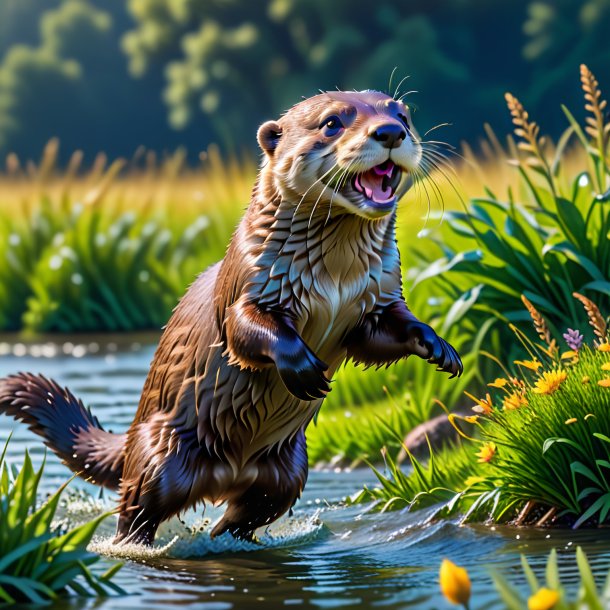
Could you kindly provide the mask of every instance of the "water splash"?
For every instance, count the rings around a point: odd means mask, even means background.
[[[141,561],[160,557],[175,558],[194,558],[214,554],[239,552],[300,545],[317,538],[325,529],[320,517],[320,511],[300,513],[292,516],[285,516],[267,527],[257,530],[257,542],[237,540],[227,533],[212,539],[210,533],[216,523],[223,515],[223,508],[207,507],[205,516],[193,510],[161,524],[153,546],[149,547],[139,544],[113,544],[116,516],[108,518],[101,526],[89,547],[91,551],[111,557]],[[61,519],[62,525],[75,525],[91,519],[100,514],[114,510],[116,505],[107,500],[96,500],[81,493],[64,504]]]

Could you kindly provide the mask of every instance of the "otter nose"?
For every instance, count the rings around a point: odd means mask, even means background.
[[[394,123],[387,123],[377,127],[372,133],[372,137],[386,148],[392,149],[398,147],[406,137],[406,132],[401,125]]]

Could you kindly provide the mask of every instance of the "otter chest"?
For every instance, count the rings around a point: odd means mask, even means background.
[[[297,230],[285,235],[281,248],[275,253],[266,252],[270,265],[261,264],[260,268],[265,277],[259,279],[260,284],[259,303],[284,309],[295,314],[298,331],[309,346],[330,364],[337,358],[341,359],[341,342],[346,333],[357,325],[363,316],[373,310],[379,295],[382,270],[381,245],[381,234],[370,229],[371,223],[362,224],[357,219],[343,217],[323,227],[314,227],[305,235]]]

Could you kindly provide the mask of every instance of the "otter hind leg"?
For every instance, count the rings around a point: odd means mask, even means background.
[[[214,538],[228,531],[235,539],[250,541],[255,541],[254,532],[257,528],[268,525],[276,520],[291,508],[296,499],[293,495],[269,494],[254,485],[238,498],[229,503],[226,511],[222,518],[213,529],[210,536]]]
[[[240,495],[230,501],[223,517],[213,529],[211,533],[212,539],[228,531],[236,538],[251,541],[257,528],[271,524],[294,506],[301,493],[306,481],[308,472],[306,444],[304,432],[302,428],[290,441],[284,444],[278,452],[269,454],[257,463],[258,475],[254,483]]]
[[[202,490],[205,479],[205,456],[194,442],[196,435],[195,429],[181,436],[181,443],[168,450],[166,444],[160,443],[156,446],[146,446],[148,439],[157,437],[144,425],[137,431],[138,439],[133,445],[134,449],[128,456],[124,478],[122,482],[117,531],[115,543],[123,542],[151,545],[160,524],[177,514],[195,505],[203,496]]]

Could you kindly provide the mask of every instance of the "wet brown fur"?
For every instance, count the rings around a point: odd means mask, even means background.
[[[307,478],[306,427],[317,412],[329,387],[328,380],[347,358],[369,365],[387,364],[413,353],[456,375],[462,368],[455,351],[409,311],[403,298],[399,255],[395,239],[395,207],[383,212],[361,200],[346,187],[319,179],[349,167],[361,172],[391,157],[405,172],[418,166],[418,139],[412,127],[392,150],[372,142],[373,130],[386,123],[397,124],[397,112],[407,113],[401,104],[377,92],[347,93],[338,92],[318,95],[297,105],[278,121],[264,124],[258,134],[265,157],[248,209],[232,239],[225,258],[200,275],[178,305],[164,331],[148,375],[134,421],[125,435],[113,435],[113,443],[106,443],[106,434],[68,391],[45,386],[45,378],[23,375],[0,380],[0,409],[27,422],[74,470],[103,461],[112,465],[95,471],[97,482],[113,488],[120,479],[120,514],[117,539],[151,543],[160,522],[201,502],[227,503],[227,510],[211,535],[228,531],[238,537],[250,539],[255,529],[271,522],[288,510],[300,496]],[[68,433],[48,414],[38,405],[45,395],[64,397],[64,421],[72,416],[74,433]],[[338,136],[326,137],[320,124],[333,112],[347,125]],[[73,449],[107,445],[110,456]]]

